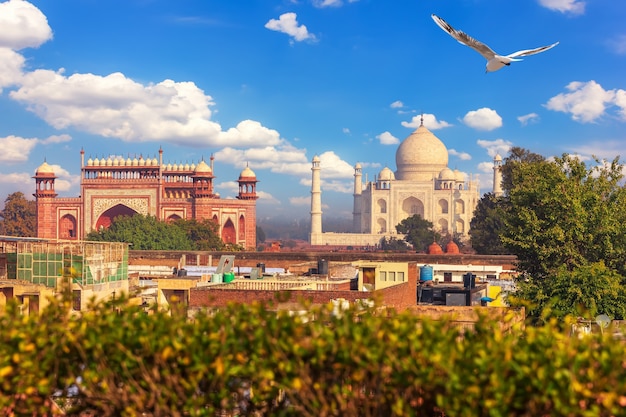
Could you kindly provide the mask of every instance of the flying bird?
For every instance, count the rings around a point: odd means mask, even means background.
[[[491,72],[496,71],[504,66],[508,66],[515,61],[522,61],[518,57],[526,56],[536,54],[550,49],[559,44],[559,42],[533,49],[523,50],[518,51],[505,56],[500,55],[493,51],[490,47],[459,30],[456,30],[443,19],[434,14],[430,15],[437,25],[460,43],[472,48],[482,55],[487,61],[486,68],[486,72]]]

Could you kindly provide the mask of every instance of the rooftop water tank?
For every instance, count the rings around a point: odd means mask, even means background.
[[[431,281],[433,278],[433,267],[429,265],[424,265],[420,267],[420,281]]]

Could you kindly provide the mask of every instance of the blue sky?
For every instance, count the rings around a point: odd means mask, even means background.
[[[564,153],[612,159],[626,154],[626,4],[615,0],[529,0],[513,2],[498,0],[215,0],[11,0],[0,2],[0,199],[17,190],[30,196],[34,190],[33,172],[45,160],[56,168],[59,196],[79,196],[80,152],[83,148],[87,159],[112,155],[155,157],[162,147],[166,163],[196,163],[215,155],[215,184],[222,197],[235,196],[239,172],[248,164],[258,177],[258,216],[307,217],[310,210],[311,158],[321,156],[324,216],[351,216],[354,166],[358,161],[370,181],[386,165],[394,171],[396,146],[416,128],[423,113],[426,126],[444,142],[450,153],[449,165],[480,181],[482,193],[492,190],[491,162],[496,152],[505,157],[510,146],[520,146],[547,157]],[[431,20],[432,12],[502,54],[560,42],[557,47],[486,75],[485,61],[478,53],[454,40]]]

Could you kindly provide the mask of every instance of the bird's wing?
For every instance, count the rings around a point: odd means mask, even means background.
[[[432,13],[431,17],[440,28],[446,32],[460,43],[472,48],[481,54],[485,59],[489,60],[493,58],[496,54],[490,47],[459,30],[456,30],[443,19]]]
[[[559,42],[556,42],[556,43],[549,45],[533,49],[527,50],[523,50],[515,52],[511,54],[507,55],[507,57],[512,58],[510,57],[526,56],[536,54],[550,49],[559,44]]]

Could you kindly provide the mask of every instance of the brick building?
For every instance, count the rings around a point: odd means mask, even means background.
[[[235,199],[222,199],[214,190],[213,181],[214,177],[213,156],[208,165],[203,159],[197,164],[172,164],[163,162],[163,150],[159,149],[159,159],[139,157],[131,158],[114,157],[89,159],[85,162],[85,152],[81,149],[81,192],[79,197],[59,198],[55,190],[55,172],[46,161],[37,169],[34,177],[36,184],[37,236],[43,238],[77,240],[83,239],[90,231],[109,226],[116,216],[138,214],[154,216],[164,222],[179,219],[213,219],[219,226],[220,237],[226,244],[236,244],[253,249],[256,245],[256,175],[248,166],[243,170],[238,178],[239,192]]]

